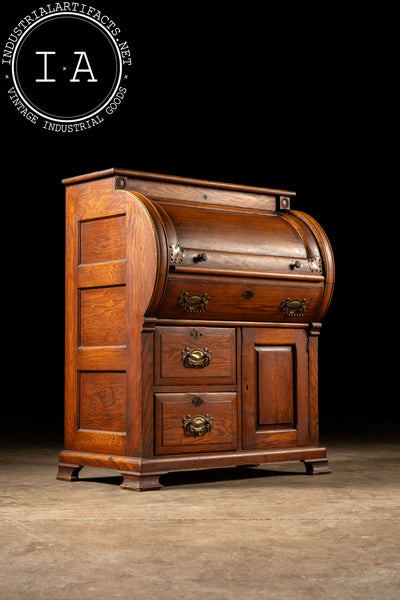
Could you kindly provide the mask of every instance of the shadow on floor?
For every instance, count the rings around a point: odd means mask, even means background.
[[[306,475],[305,471],[288,471],[273,469],[269,470],[265,469],[258,469],[254,467],[239,467],[237,468],[207,469],[195,471],[170,472],[160,477],[160,483],[165,487],[171,487],[205,483],[233,481],[281,476]],[[123,476],[101,476],[99,477],[80,477],[78,481],[85,482],[102,483],[116,486],[122,484]]]

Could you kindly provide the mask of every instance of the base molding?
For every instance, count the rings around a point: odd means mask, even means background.
[[[299,461],[304,462],[306,473],[314,475],[331,473],[328,463],[326,449],[322,447],[298,447],[277,448],[252,451],[244,450],[233,452],[209,453],[193,455],[166,456],[150,458],[131,457],[67,450],[61,451],[57,479],[69,481],[77,480],[79,472],[85,465],[118,470],[124,478],[121,487],[127,489],[138,491],[161,489],[163,485],[159,484],[159,477],[171,471],[229,467],[238,467],[268,463]]]

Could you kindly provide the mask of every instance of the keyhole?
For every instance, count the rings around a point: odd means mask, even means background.
[[[254,296],[254,292],[250,290],[245,290],[247,291],[243,292],[242,296],[247,299],[248,299]]]
[[[202,337],[202,333],[197,329],[193,329],[191,332],[191,337],[196,338],[196,339]]]

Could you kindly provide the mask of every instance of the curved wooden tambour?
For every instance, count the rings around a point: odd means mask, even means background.
[[[276,212],[251,208],[201,205],[182,200],[162,199],[155,200],[136,192],[128,192],[140,199],[151,217],[157,238],[158,261],[154,293],[144,315],[163,319],[185,317],[189,311],[192,317],[202,320],[212,319],[275,322],[317,322],[326,314],[332,294],[334,282],[334,261],[328,238],[319,224],[310,216],[298,211]],[[194,310],[183,299],[193,297],[209,297],[202,310]],[[301,311],[281,310],[282,303],[297,301],[307,308]]]

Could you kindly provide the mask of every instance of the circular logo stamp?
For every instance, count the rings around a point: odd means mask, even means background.
[[[3,49],[2,64],[5,79],[9,81],[8,93],[10,100],[19,113],[34,124],[39,124],[48,131],[67,133],[83,131],[98,125],[115,112],[123,101],[127,92],[128,70],[132,63],[131,51],[127,42],[121,36],[121,30],[110,16],[90,6],[76,2],[51,3],[32,11],[21,20],[12,30]]]

